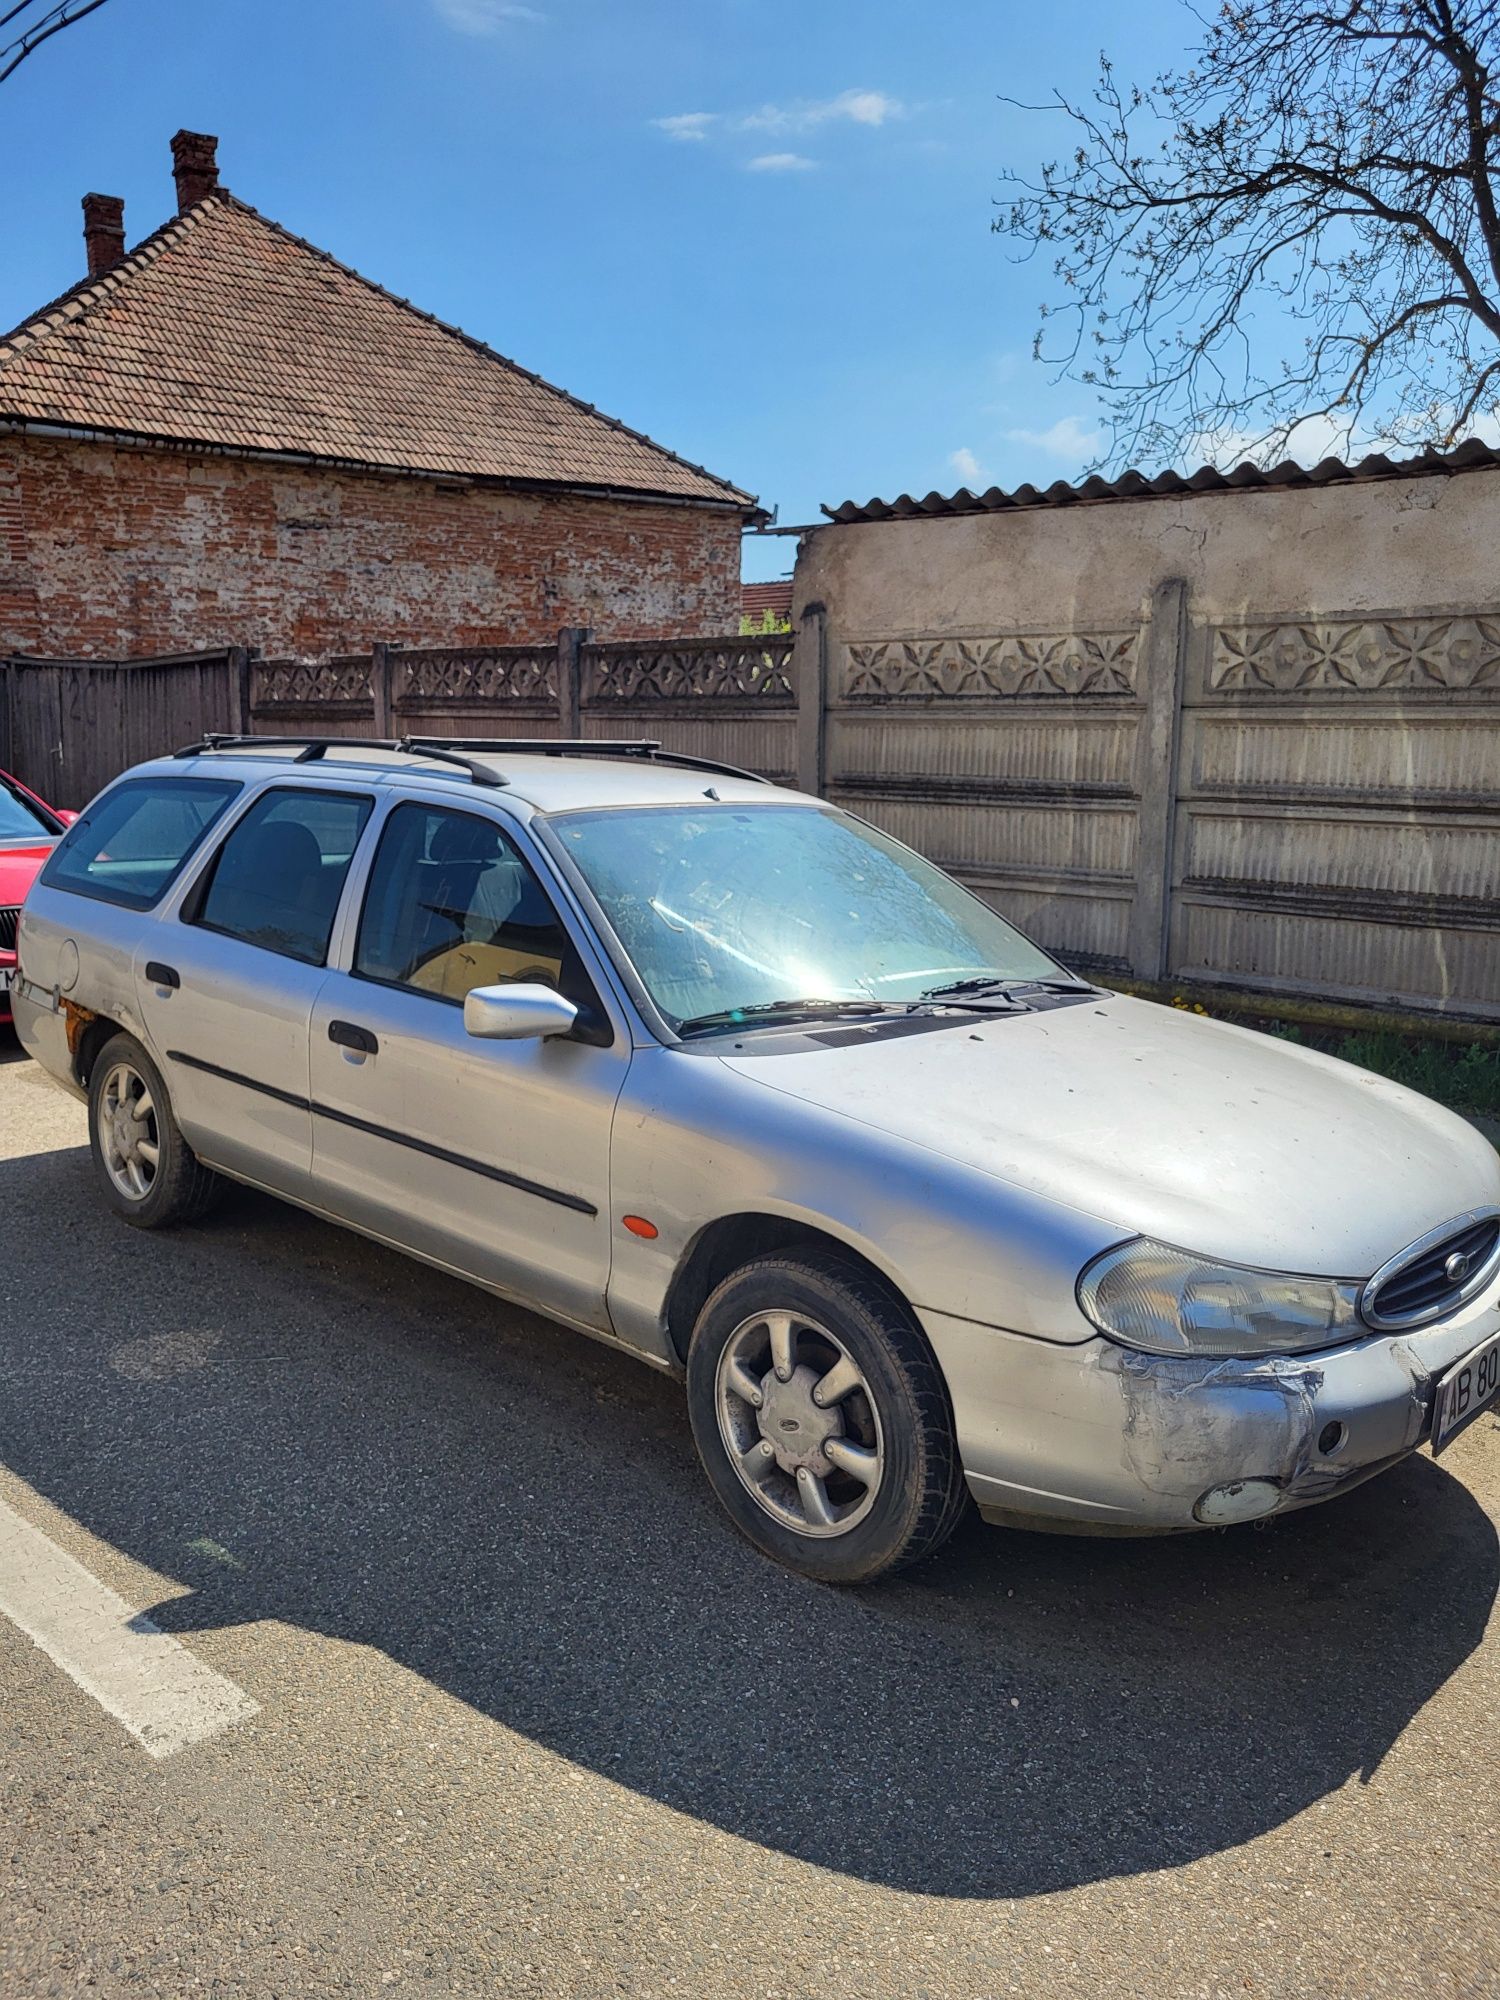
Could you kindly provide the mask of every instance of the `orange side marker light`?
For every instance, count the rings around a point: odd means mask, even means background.
[[[644,1239],[656,1239],[660,1233],[652,1222],[638,1215],[628,1214],[622,1217],[623,1226],[631,1233]]]

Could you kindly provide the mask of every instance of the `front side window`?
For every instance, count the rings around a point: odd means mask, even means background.
[[[724,804],[713,807],[612,808],[558,816],[552,823],[628,954],[653,1001],[673,1026],[799,1000],[909,1002],[954,981],[988,977],[1008,981],[1057,978],[1062,968],[981,901],[940,870],[876,830],[840,812],[796,805],[739,807]]]
[[[407,802],[394,809],[385,825],[371,870],[354,961],[356,975],[458,1002],[474,987],[516,982],[546,984],[587,1009],[592,998],[570,939],[537,877],[497,824],[487,818],[435,806]]]
[[[196,898],[191,921],[267,950],[312,964],[325,963],[336,911],[355,849],[374,802],[367,796],[276,787],[258,797],[228,834]]]
[[[44,886],[66,890],[138,910],[151,908],[171,885],[241,787],[236,781],[205,778],[152,777],[124,781],[100,796],[64,835],[40,876]]]
[[[24,792],[0,774],[0,847],[9,847],[53,840],[60,831],[59,824]]]

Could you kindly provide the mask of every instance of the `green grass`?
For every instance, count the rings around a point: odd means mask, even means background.
[[[1270,1034],[1311,1047],[1408,1086],[1460,1112],[1500,1115],[1500,1047],[1423,1040],[1388,1031],[1320,1032],[1269,1021],[1260,1024]]]

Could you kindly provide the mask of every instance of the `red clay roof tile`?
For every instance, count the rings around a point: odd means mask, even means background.
[[[96,430],[202,447],[286,453],[395,471],[627,491],[754,509],[752,497],[549,384],[470,337],[398,299],[221,190],[169,221],[105,276],[85,281],[0,340],[0,420]]]

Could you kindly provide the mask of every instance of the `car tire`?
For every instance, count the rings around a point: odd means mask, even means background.
[[[948,1538],[969,1507],[948,1393],[937,1363],[911,1313],[893,1289],[855,1259],[829,1253],[759,1258],[724,1280],[705,1302],[694,1328],[687,1361],[687,1406],[698,1452],[715,1493],[742,1533],[764,1554],[812,1579],[835,1584],[865,1584],[932,1555]]]
[[[94,1060],[89,1077],[89,1130],[91,1154],[104,1197],[115,1213],[137,1228],[153,1229],[188,1221],[204,1213],[222,1193],[224,1181],[196,1158],[178,1126],[162,1074],[142,1046],[130,1035],[122,1033],[112,1037]]]

